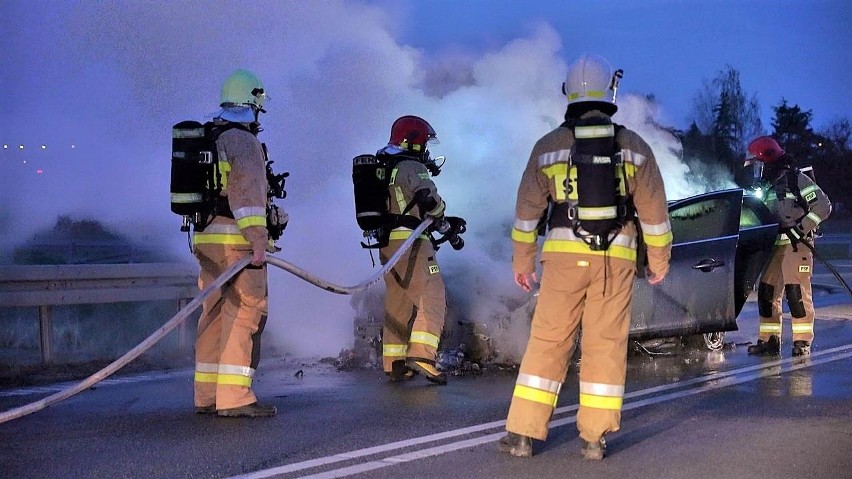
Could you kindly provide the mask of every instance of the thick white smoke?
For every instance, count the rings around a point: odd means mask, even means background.
[[[256,71],[271,97],[260,138],[267,143],[276,169],[291,171],[284,206],[291,216],[279,256],[333,282],[351,285],[373,274],[368,253],[358,245],[362,235],[355,222],[351,180],[351,157],[374,152],[386,143],[392,120],[407,113],[425,117],[436,129],[441,143],[432,148],[433,156],[446,155],[448,163],[436,181],[451,214],[468,219],[467,247],[458,253],[446,246],[438,255],[449,283],[452,317],[474,322],[505,316],[525,298],[511,281],[509,232],[518,182],[534,141],[562,122],[564,99],[558,92],[567,64],[577,53],[547,24],[480,57],[464,52],[430,55],[395,41],[390,15],[378,8],[351,2],[329,1],[309,3],[274,3],[264,8],[254,4],[219,3],[161,4],[154,9],[144,4],[110,3],[57,5],[51,17],[35,18],[23,4],[4,5],[4,38],[0,46],[11,59],[0,84],[5,93],[0,114],[8,144],[49,144],[47,149],[29,159],[43,166],[43,175],[23,166],[0,179],[0,223],[6,249],[63,214],[100,219],[129,236],[191,259],[168,202],[171,125],[185,119],[201,120],[217,108],[220,83],[236,67]],[[298,355],[333,355],[352,344],[354,312],[348,297],[332,295],[271,267],[270,280],[270,317],[265,338],[283,351]],[[640,132],[655,149],[671,199],[703,191],[680,160],[675,136],[653,125],[658,112],[643,97],[621,94],[616,120]],[[37,23],[51,26],[35,35],[26,26]],[[19,163],[24,157],[4,152],[2,158]],[[629,93],[629,76],[621,85]]]

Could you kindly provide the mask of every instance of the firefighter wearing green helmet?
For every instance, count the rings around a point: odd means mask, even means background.
[[[548,230],[541,252],[542,277],[529,340],[520,367],[506,424],[508,434],[499,441],[499,451],[526,458],[533,454],[532,439],[546,440],[549,422],[568,369],[569,361],[581,325],[582,367],[579,372],[579,407],[577,418],[584,459],[602,460],[605,450],[604,434],[618,430],[626,376],[626,356],[638,238],[647,245],[649,282],[657,285],[668,273],[672,241],[664,185],[653,151],[637,133],[611,122],[610,118],[616,111],[615,98],[621,70],[613,72],[604,58],[585,54],[569,67],[563,90],[568,102],[564,123],[541,138],[533,148],[518,189],[515,221],[512,231],[514,280],[524,291],[531,291],[536,280],[537,237],[544,211],[550,211]]]
[[[268,193],[267,162],[264,146],[256,136],[260,129],[259,116],[267,99],[263,84],[252,72],[240,69],[232,73],[225,81],[221,90],[220,109],[212,122],[221,192],[213,218],[201,223],[206,226],[193,232],[193,251],[201,267],[199,287],[203,290],[236,262],[246,257],[251,257],[251,264],[236,275],[234,279],[206,299],[199,319],[196,343],[196,364],[194,380],[194,400],[196,413],[229,417],[269,417],[276,413],[276,406],[259,404],[251,386],[259,358],[260,339],[267,319],[267,274],[265,256],[267,251],[275,251],[268,228]],[[286,213],[281,212],[276,220],[286,225]]]

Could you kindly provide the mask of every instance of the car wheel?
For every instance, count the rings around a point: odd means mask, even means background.
[[[706,333],[702,335],[705,345],[709,350],[714,351],[718,351],[722,349],[724,345],[724,341],[725,331],[720,332]]]

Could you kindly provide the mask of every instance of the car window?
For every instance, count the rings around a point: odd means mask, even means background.
[[[742,203],[742,208],[740,220],[740,229],[744,229],[773,224],[777,223],[767,208],[762,202],[760,198],[754,196],[744,195]]]
[[[669,213],[674,242],[679,243],[697,241],[727,236],[736,233],[737,229],[732,230],[730,212],[739,209],[739,205],[732,204],[732,196],[725,196],[706,199],[677,207]]]

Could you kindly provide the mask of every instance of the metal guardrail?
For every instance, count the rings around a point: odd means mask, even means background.
[[[51,312],[53,306],[175,300],[178,311],[198,294],[197,276],[199,271],[197,265],[178,263],[148,263],[142,264],[31,265],[0,266],[0,307],[37,307],[40,330],[40,348],[42,363],[47,364],[52,361],[52,332]],[[179,330],[179,344],[182,349],[189,343],[185,324]]]

